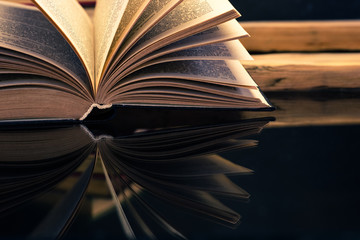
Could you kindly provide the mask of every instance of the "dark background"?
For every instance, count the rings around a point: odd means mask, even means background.
[[[238,10],[242,15],[241,20],[245,21],[262,20],[305,20],[338,19],[360,19],[360,0],[240,0],[229,0]]]

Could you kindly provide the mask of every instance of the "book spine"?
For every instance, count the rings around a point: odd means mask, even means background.
[[[82,121],[90,114],[95,107],[99,109],[107,109],[112,107],[112,104],[102,105],[94,103],[95,104],[92,104],[89,108],[79,120]]]

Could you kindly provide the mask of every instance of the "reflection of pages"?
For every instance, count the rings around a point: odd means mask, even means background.
[[[239,61],[252,59],[238,40],[248,35],[235,19],[240,15],[227,0],[162,0],[158,1],[142,0],[99,0],[96,5],[94,19],[90,19],[80,4],[74,0],[51,1],[43,0],[32,0],[38,8],[7,2],[0,2],[0,112],[0,120],[59,119],[84,120],[94,107],[109,108],[113,105],[126,105],[250,109],[268,109],[270,106],[256,85]]]
[[[253,171],[221,157],[218,153],[226,150],[239,149],[257,145],[256,141],[243,138],[258,132],[269,120],[263,119],[253,119],[229,124],[200,126],[196,127],[136,131],[133,135],[115,136],[103,135],[98,137],[94,136],[83,126],[68,126],[59,128],[51,127],[34,130],[28,128],[18,129],[0,129],[0,147],[2,154],[0,162],[1,175],[0,188],[1,201],[0,220],[4,219],[10,213],[29,203],[31,199],[42,199],[42,195],[53,192],[62,196],[56,198],[57,204],[48,202],[44,205],[54,205],[43,218],[33,224],[33,229],[28,234],[35,238],[49,236],[55,237],[62,234],[70,226],[71,220],[79,209],[80,203],[86,194],[93,194],[94,218],[99,217],[114,207],[117,211],[124,233],[130,236],[132,231],[136,236],[147,236],[147,232],[133,232],[140,224],[142,229],[149,228],[155,223],[166,232],[180,236],[175,223],[170,223],[153,202],[159,200],[216,221],[232,225],[239,221],[240,215],[218,200],[219,195],[239,199],[249,199],[249,194],[230,180],[228,176],[236,174],[248,174]],[[106,182],[108,189],[106,194],[102,188],[91,187],[94,180],[99,186],[99,176]],[[142,215],[150,216],[154,223],[142,218]],[[91,180],[91,172],[94,172]],[[90,183],[90,189],[86,189]],[[144,219],[139,221],[133,219]]]

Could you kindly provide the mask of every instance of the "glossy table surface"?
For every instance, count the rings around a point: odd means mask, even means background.
[[[235,111],[138,108],[118,108],[110,121],[91,120],[83,126],[68,124],[51,124],[47,126],[4,126],[0,127],[1,173],[0,182],[1,192],[0,233],[2,238],[8,239],[29,237],[38,238],[55,238],[60,236],[66,239],[106,239],[110,238],[167,239],[175,238],[202,239],[358,239],[360,235],[359,205],[360,197],[358,170],[360,166],[358,153],[360,129],[359,119],[360,109],[360,99],[354,94],[329,94],[313,96],[296,95],[288,96],[270,94],[269,99],[278,109],[272,112],[243,112]]]

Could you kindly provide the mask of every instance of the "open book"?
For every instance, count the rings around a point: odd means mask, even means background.
[[[114,105],[131,105],[177,107],[260,109],[270,108],[269,104],[239,61],[252,59],[238,39],[248,36],[235,19],[240,15],[227,0],[101,0],[97,1],[93,20],[89,18],[85,11],[76,0],[32,0],[39,8],[0,1],[0,120],[51,119],[85,119],[95,106],[100,109],[109,108]]]
[[[121,226],[121,231],[130,239],[135,239],[133,235],[147,240],[157,225],[170,236],[162,239],[170,239],[171,235],[183,238],[176,228],[179,220],[170,221],[171,216],[177,216],[168,211],[174,208],[189,211],[207,219],[231,226],[238,224],[240,215],[227,205],[228,201],[222,202],[221,196],[237,200],[247,200],[250,195],[231,180],[230,176],[251,174],[251,170],[225,158],[219,154],[224,151],[256,146],[257,142],[249,137],[260,132],[270,119],[245,119],[231,123],[201,125],[196,127],[180,127],[148,129],[136,129],[132,134],[113,136],[102,134],[95,135],[83,125],[43,125],[41,129],[28,126],[4,127],[0,125],[0,147],[2,154],[0,161],[0,217],[1,229],[0,237],[12,238],[16,236],[22,238],[21,234],[30,235],[35,239],[48,238],[55,239],[65,231],[78,211],[82,201],[91,201],[91,216],[95,220],[112,212],[117,212]],[[37,212],[37,217],[27,212]],[[163,202],[160,208],[157,201]]]

